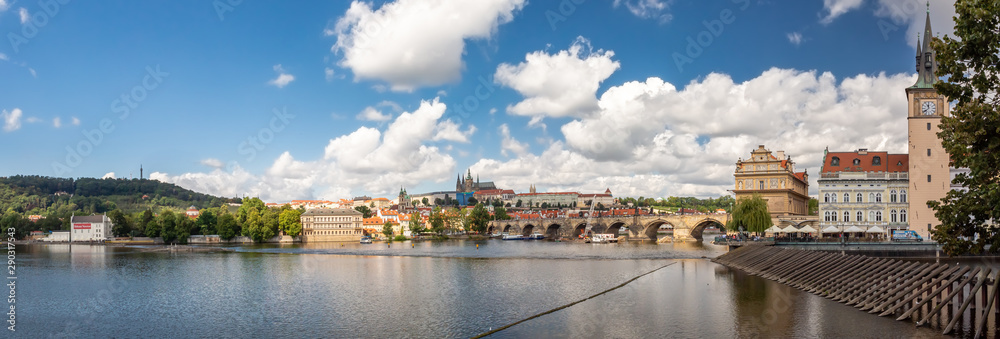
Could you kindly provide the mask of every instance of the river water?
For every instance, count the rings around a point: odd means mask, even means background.
[[[234,252],[206,253],[149,253],[126,248],[80,245],[17,245],[17,337],[222,337],[457,338],[473,336],[588,297],[656,269],[621,288],[493,334],[496,338],[679,338],[780,337],[784,338],[843,337],[895,338],[940,337],[938,331],[871,315],[832,301],[712,263],[707,259],[724,253],[726,248],[702,243],[652,244],[594,244],[488,240],[374,244],[311,244],[236,246]]]

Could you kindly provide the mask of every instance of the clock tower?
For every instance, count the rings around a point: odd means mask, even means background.
[[[931,45],[932,33],[928,8],[922,44],[918,39],[916,58],[917,81],[913,86],[906,88],[908,113],[909,195],[909,227],[927,239],[932,228],[939,224],[933,210],[925,204],[929,201],[942,199],[950,189],[949,157],[937,135],[942,116],[950,115],[948,100],[932,87],[938,81],[937,72],[936,52]]]

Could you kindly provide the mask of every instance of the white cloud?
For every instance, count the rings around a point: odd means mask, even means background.
[[[3,121],[3,131],[8,132],[14,131],[20,129],[21,125],[22,112],[20,108],[15,108],[10,111],[4,110],[0,113],[0,117]]]
[[[330,51],[344,55],[338,64],[353,71],[356,81],[370,79],[386,81],[393,91],[412,91],[419,87],[439,85],[459,80],[464,64],[462,60],[466,39],[489,39],[500,25],[512,21],[515,13],[525,5],[525,0],[482,0],[478,1],[456,0],[423,1],[417,0],[396,0],[374,10],[368,2],[353,1],[349,9],[337,22],[333,32],[337,37],[337,41]]]
[[[451,120],[449,119],[438,124],[434,136],[432,140],[437,141],[446,140],[455,142],[468,143],[471,136],[475,133],[476,129],[475,125],[470,125],[466,131],[461,131],[459,125]]]
[[[324,71],[326,81],[332,81],[334,77],[334,69],[326,67]]]
[[[510,152],[519,157],[525,155],[528,151],[528,146],[513,138],[510,134],[509,128],[506,124],[502,124],[498,129],[499,132],[502,138],[501,147],[501,155],[508,156]]]
[[[0,60],[7,61],[9,60],[8,56],[6,54],[2,53],[0,53]]]
[[[748,81],[736,83],[727,75],[713,73],[680,89],[657,78],[629,82],[610,88],[602,94],[597,114],[568,122],[561,129],[566,141],[555,141],[539,155],[528,153],[509,160],[482,159],[472,169],[506,187],[526,187],[530,184],[548,184],[553,189],[593,192],[610,187],[615,194],[655,196],[675,195],[718,196],[731,189],[733,165],[739,157],[746,158],[756,145],[763,144],[773,151],[783,150],[792,157],[800,171],[807,169],[812,178],[813,192],[824,147],[843,152],[863,148],[900,153],[906,152],[906,100],[901,91],[915,81],[913,75],[860,75],[838,81],[831,74],[781,69],[771,69]],[[501,150],[513,151],[513,147],[501,145]]]
[[[386,114],[384,114],[380,111],[374,108],[369,106],[362,110],[363,111],[356,116],[357,120],[378,121],[386,121],[390,120],[393,116]]]
[[[285,71],[280,64],[277,65],[273,66],[273,69],[279,74],[276,78],[269,81],[268,83],[275,86],[279,88],[283,88],[290,83],[296,79],[293,75],[285,73]]]
[[[280,202],[296,199],[324,198],[333,199],[364,193],[379,195],[390,195],[401,186],[410,186],[429,181],[442,182],[454,174],[455,160],[440,148],[426,144],[438,140],[452,140],[441,135],[443,131],[460,130],[460,126],[449,120],[442,120],[447,105],[435,100],[422,102],[414,112],[402,112],[383,132],[374,128],[362,127],[349,134],[331,139],[325,147],[323,157],[310,161],[296,160],[289,151],[281,154],[263,174],[255,175],[248,172],[236,163],[228,164],[225,169],[219,168],[207,173],[187,173],[173,176],[163,173],[153,173],[149,178],[174,183],[196,191],[229,197],[246,195],[259,196],[266,201]],[[474,127],[470,126],[466,130],[474,132]]]
[[[33,77],[37,78],[37,76],[36,71],[32,68],[29,67],[28,69],[30,73],[32,76]]]
[[[76,117],[72,117],[72,124],[76,126],[79,126],[81,123],[81,121]]]
[[[919,0],[878,0],[878,7],[874,13],[876,17],[882,18],[877,23],[880,31],[886,39],[892,38],[896,39],[903,38],[910,47],[916,48],[918,34],[923,34],[928,10],[927,2]],[[954,23],[952,19],[955,15],[955,0],[930,1],[930,8],[931,24],[935,35],[941,36],[948,35],[954,37]]]
[[[0,12],[3,12],[9,9],[9,3],[6,1],[8,0],[0,0]]]
[[[673,1],[665,0],[615,0],[612,6],[616,8],[623,4],[634,15],[640,18],[647,19],[656,19],[663,23],[668,22],[672,19],[672,15],[670,13],[666,13],[669,9]]]
[[[793,32],[791,33],[787,33],[787,37],[790,43],[797,46],[801,44],[803,40],[801,33],[797,32]]]
[[[56,128],[60,128],[62,125],[61,118],[59,117],[55,117],[53,120],[53,126]]]
[[[102,179],[115,179],[116,177],[116,176],[115,172],[109,172],[102,176]]]
[[[212,168],[219,169],[220,169],[224,167],[224,163],[220,160],[215,158],[207,158],[200,161],[201,164]]]
[[[518,91],[525,99],[517,104],[506,107],[509,114],[540,117],[576,117],[587,116],[597,109],[596,93],[600,84],[620,67],[619,62],[610,59],[615,55],[612,51],[598,50],[594,51],[586,39],[578,37],[567,50],[563,50],[551,55],[541,50],[526,54],[525,61],[515,66],[505,63],[498,66],[494,79],[498,83]]]
[[[823,25],[832,23],[836,18],[852,10],[859,8],[862,4],[864,0],[824,0],[824,9],[827,13],[820,21]]]
[[[18,12],[21,24],[23,24],[27,23],[30,18],[30,16],[26,8],[21,7]]]

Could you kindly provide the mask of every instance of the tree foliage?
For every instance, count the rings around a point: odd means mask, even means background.
[[[301,211],[297,209],[286,209],[281,212],[279,217],[280,221],[280,228],[287,236],[296,237],[302,232],[301,217]]]
[[[468,217],[471,230],[480,234],[486,233],[487,229],[488,222],[490,221],[491,217],[486,209],[483,204],[479,203],[473,208]]]
[[[955,4],[955,38],[946,36],[942,39],[934,38],[933,45],[938,63],[938,75],[948,78],[935,84],[935,89],[955,103],[950,117],[943,117],[938,135],[951,160],[951,167],[968,168],[971,172],[958,174],[952,182],[966,189],[951,191],[939,201],[928,202],[941,224],[934,229],[932,238],[943,244],[944,251],[951,255],[970,253],[1000,252],[1000,230],[988,223],[1000,221],[1000,129],[1000,44],[1000,1],[958,0]]]
[[[226,213],[220,216],[217,223],[218,234],[221,239],[227,240],[231,239],[237,235],[239,230],[235,217],[231,214]]]
[[[393,229],[392,223],[390,221],[386,221],[383,226],[382,231],[383,235],[385,235],[386,239],[391,241],[393,234],[394,234]]]
[[[371,218],[373,214],[372,210],[367,206],[361,205],[362,206],[358,206],[354,209],[363,214],[363,218],[368,219],[366,218]]]
[[[737,201],[732,213],[732,218],[726,227],[731,231],[762,232],[773,225],[771,217],[768,210],[767,203],[758,193],[751,196],[742,198]]]
[[[416,212],[415,212],[410,215],[409,226],[412,235],[418,235],[425,231],[424,226],[422,222],[421,214]]]

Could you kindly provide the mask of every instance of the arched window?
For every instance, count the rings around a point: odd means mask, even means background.
[[[872,160],[872,165],[877,166],[879,166],[881,163],[881,158],[878,156],[874,156]]]
[[[890,193],[890,202],[895,203],[897,200],[897,191],[895,190],[891,190]]]
[[[906,190],[901,190],[900,195],[900,202],[904,203],[907,202],[907,194]]]
[[[829,211],[824,211],[824,221],[830,221],[829,218]]]
[[[843,202],[847,203],[848,202],[850,201],[849,196],[849,194],[848,193],[844,193],[843,196]]]
[[[906,223],[907,221],[907,213],[905,209],[901,210],[900,211],[899,218],[901,223]]]
[[[854,160],[853,158],[853,165],[857,166],[860,165],[860,159],[855,158]]]
[[[863,212],[861,211],[857,211],[856,216],[856,221],[860,222],[863,221]]]
[[[831,194],[828,193],[824,194],[824,201],[825,203],[829,203],[830,201],[830,195]]]
[[[843,221],[845,222],[849,222],[850,220],[850,215],[849,211],[844,211],[843,214]]]
[[[876,196],[875,202],[882,202],[882,195],[881,193],[877,193]]]
[[[894,209],[890,211],[890,220],[892,223],[896,223],[897,221],[897,211]]]
[[[881,222],[882,220],[882,213],[881,211],[877,211],[876,214],[876,222]]]
[[[857,193],[856,198],[856,202],[862,202],[863,198],[863,194],[861,193]]]
[[[838,212],[834,211],[832,212],[831,213],[831,221],[832,221],[836,222],[838,218]]]
[[[868,216],[868,221],[870,222],[876,220],[874,211],[869,211]]]
[[[839,161],[840,161],[839,157],[834,156],[831,160],[831,166],[839,166]]]
[[[875,194],[873,193],[869,193],[869,202],[874,202],[875,200]]]
[[[835,193],[833,194],[831,194],[831,202],[836,203],[837,201],[837,194]]]

